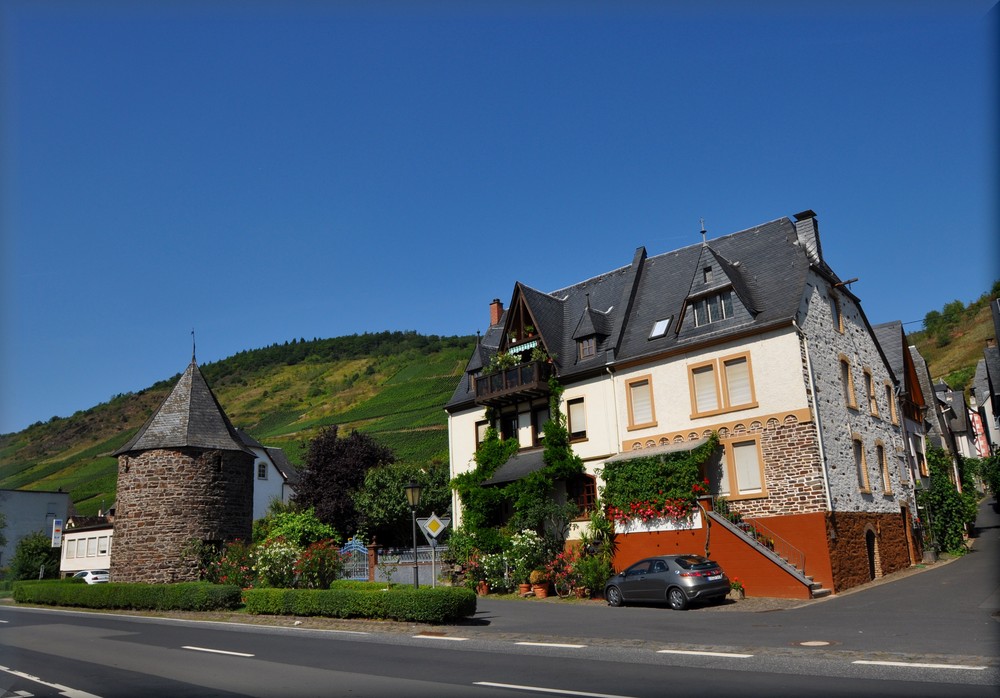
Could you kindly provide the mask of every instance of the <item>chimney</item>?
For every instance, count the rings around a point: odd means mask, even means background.
[[[492,300],[490,307],[490,325],[492,326],[498,324],[502,315],[504,310],[502,302],[497,298]]]
[[[794,215],[795,221],[795,228],[798,239],[809,259],[812,263],[817,264],[822,263],[822,253],[818,229],[818,224],[815,211],[810,210],[806,210]]]

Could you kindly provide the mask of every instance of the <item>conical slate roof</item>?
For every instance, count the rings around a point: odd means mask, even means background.
[[[146,423],[132,439],[112,455],[119,455],[138,451],[189,447],[216,450],[231,450],[249,452],[209,387],[196,362],[193,358],[190,364],[170,394]]]

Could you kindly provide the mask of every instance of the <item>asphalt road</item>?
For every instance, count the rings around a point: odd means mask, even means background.
[[[991,499],[982,509],[972,553],[953,561],[884,580],[860,590],[782,610],[751,612],[707,609],[679,612],[659,607],[610,608],[603,604],[483,598],[474,621],[456,627],[341,622],[336,630],[313,630],[288,618],[271,621],[285,627],[154,618],[0,606],[0,696],[148,696],[436,696],[576,695],[598,698],[660,696],[671,693],[777,696],[783,695],[1000,696],[1000,583],[1000,514]]]

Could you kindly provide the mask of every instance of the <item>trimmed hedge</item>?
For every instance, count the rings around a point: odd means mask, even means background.
[[[344,588],[337,586],[328,590],[264,589],[251,589],[244,592],[245,611],[259,615],[281,615],[318,616],[340,618],[361,618],[442,624],[473,616],[476,611],[476,595],[472,590],[462,587],[421,588],[397,587],[387,590],[380,583],[373,588]]]
[[[16,602],[107,609],[207,611],[214,610],[232,610],[238,608],[241,602],[241,589],[234,585],[216,585],[204,582],[191,582],[171,584],[107,583],[89,585],[76,583],[80,580],[17,581],[13,587],[13,597]]]

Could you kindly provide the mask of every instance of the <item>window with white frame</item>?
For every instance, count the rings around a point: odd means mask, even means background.
[[[689,366],[690,389],[693,407],[692,416],[705,416],[730,411],[755,407],[756,404],[750,357],[749,353],[744,353]]]
[[[95,557],[97,554],[97,537],[91,537],[87,539],[87,557]]]
[[[71,541],[67,541],[65,548],[65,559],[74,559],[75,557],[76,546],[75,541],[69,540]]]
[[[260,461],[257,465],[257,478],[260,480],[266,480],[268,477],[268,467],[266,461]]]
[[[107,555],[109,551],[109,536],[99,536],[98,539],[98,555]]]
[[[723,392],[727,408],[736,408],[749,405],[755,402],[749,355],[749,354],[722,359],[724,381],[725,385]]]
[[[719,408],[719,399],[715,368],[715,364],[713,362],[692,367],[690,372],[695,414],[715,413]]]
[[[486,420],[480,420],[475,423],[476,446],[477,450],[481,444],[485,441],[488,428],[490,423]]]
[[[759,442],[756,436],[724,442],[723,446],[720,477],[718,484],[719,494],[731,498],[744,498],[766,496],[763,464]]]
[[[580,360],[591,358],[596,355],[596,337],[592,336],[578,340],[578,356]]]
[[[583,398],[576,398],[567,401],[567,416],[569,435],[571,440],[583,440],[587,438],[587,424],[585,406]]]
[[[87,542],[85,538],[79,538],[76,542],[76,557],[81,558],[86,557],[86,548]]]
[[[651,385],[651,377],[645,375],[644,377],[631,380],[626,383],[626,387],[628,398],[629,429],[635,429],[653,426],[656,424]]]

